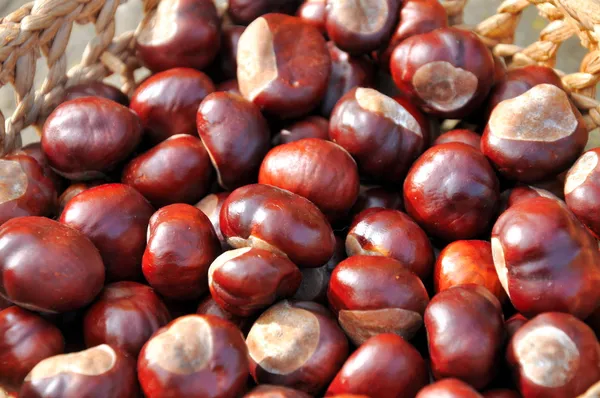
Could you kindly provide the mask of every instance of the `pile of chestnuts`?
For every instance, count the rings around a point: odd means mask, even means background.
[[[446,12],[437,0],[162,0],[154,13],[141,24],[136,37],[136,57],[151,73],[130,96],[101,82],[72,85],[44,125],[41,139],[0,158],[0,398],[308,398],[312,397],[365,398],[591,398],[600,396],[600,148],[584,152],[589,138],[585,123],[554,70],[538,65],[509,70],[473,32],[448,26]]]

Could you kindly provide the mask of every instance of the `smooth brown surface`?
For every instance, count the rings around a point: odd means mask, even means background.
[[[600,149],[596,148],[587,152],[578,159],[568,173],[566,179],[564,188],[565,200],[569,208],[578,218],[583,223],[592,231],[596,238],[600,237],[600,214],[597,210],[600,206]]]
[[[467,384],[457,379],[451,378],[447,378],[429,385],[421,390],[416,397],[417,398],[483,398],[477,391]]]

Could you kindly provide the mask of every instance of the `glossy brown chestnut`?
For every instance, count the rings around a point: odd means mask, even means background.
[[[480,389],[486,386],[495,376],[501,357],[504,341],[504,321],[500,303],[487,289],[479,285],[461,285],[441,292],[433,297],[425,312],[424,319],[427,334],[432,373],[436,379],[452,377],[465,381],[475,388]]]
[[[311,25],[318,29],[322,34],[326,35],[326,0],[305,0],[302,4],[298,9],[296,15],[300,18],[306,23]]]
[[[481,136],[474,132],[469,130],[463,129],[459,129],[455,130],[449,131],[441,135],[433,142],[432,146],[452,142],[460,142],[471,146],[479,150],[481,141]]]
[[[431,235],[449,241],[474,238],[488,230],[489,225],[495,215],[499,200],[499,182],[491,166],[479,150],[462,143],[448,143],[435,146],[426,151],[413,165],[404,182],[404,203],[407,213]]]
[[[474,240],[461,240],[452,243],[445,247],[439,255],[435,264],[433,276],[435,291],[438,292],[443,291],[455,286],[465,284],[475,284],[483,286],[496,296],[500,303],[504,303],[508,299],[496,272],[492,255],[491,245],[488,241]]]
[[[248,373],[248,350],[241,333],[232,323],[211,315],[188,315],[174,320],[154,334],[141,351],[138,363],[138,378],[144,394],[148,397],[188,397],[192,398],[209,397],[235,397],[240,395],[244,390]]]
[[[410,95],[423,111],[444,118],[462,118],[481,106],[493,85],[495,65],[492,54],[476,34],[469,31],[444,27],[430,32],[410,37],[400,43],[392,53],[390,67],[394,81],[401,91]]]
[[[0,185],[0,224],[16,217],[29,216],[51,216],[54,212],[57,199],[56,188],[52,180],[44,175],[43,170],[35,159],[27,155],[15,155],[7,155],[0,160],[0,177],[2,181]]]
[[[521,398],[521,395],[517,392],[512,390],[506,389],[497,389],[495,390],[491,390],[484,393],[483,396],[485,398]]]
[[[221,23],[216,7],[212,0],[166,0],[160,2],[154,14],[142,22],[139,33],[136,37],[136,44],[137,56],[143,65],[154,72],[162,71],[178,67],[186,67],[198,69],[203,69],[211,63],[217,54],[220,47]]]
[[[348,356],[348,341],[328,310],[318,304],[311,302],[293,302],[283,301],[266,310],[253,325],[246,339],[249,353],[251,375],[258,384],[275,384],[293,388],[315,395],[329,384]]]
[[[140,265],[146,244],[146,231],[148,223],[154,211],[152,207],[142,195],[130,186],[122,184],[107,184],[88,189],[74,197],[66,206],[58,221],[79,231],[92,241],[99,251],[106,269],[106,277],[107,281],[132,280],[141,279],[141,269]]]
[[[78,84],[70,87],[65,90],[63,101],[67,101],[83,97],[102,97],[116,102],[127,107],[129,104],[129,98],[119,89],[111,85],[101,82],[96,81],[94,82],[90,82]]]
[[[35,311],[51,313],[71,311],[83,307],[91,302],[101,290],[104,283],[105,269],[99,252],[90,240],[80,232],[58,222],[43,217],[20,217],[8,221],[0,227],[0,294],[10,301],[24,308]]]
[[[53,111],[44,124],[41,142],[43,150],[52,168],[61,175],[72,180],[86,180],[104,177],[106,172],[110,171],[126,158],[136,147],[141,140],[142,130],[139,119],[134,112],[116,102],[100,97],[84,97],[62,103]]]
[[[270,133],[268,125],[257,106],[238,95],[224,92],[216,92],[206,97],[202,102],[197,110],[196,123],[198,132],[208,152],[212,163],[216,170],[219,184],[225,189],[233,189],[256,181],[259,167],[263,158],[270,148]]]
[[[425,362],[417,350],[400,336],[393,334],[380,334],[369,339],[365,342],[349,357],[328,388],[326,394],[328,396],[345,393],[358,394],[368,394],[380,398],[414,398],[418,391],[429,383],[428,369]]]
[[[424,388],[417,394],[416,398],[484,398],[476,390],[466,383],[454,378],[448,378],[436,382]]]
[[[370,87],[374,85],[375,75],[375,65],[367,56],[352,56],[336,47],[333,42],[328,42],[327,45],[331,59],[331,73],[326,91],[320,106],[320,113],[328,118],[341,97],[354,87]]]
[[[326,90],[330,73],[331,61],[324,38],[316,28],[303,22],[300,18],[279,14],[267,14],[256,19],[246,28],[238,43],[237,63],[238,67],[237,74],[240,90],[245,98],[254,103],[267,112],[280,118],[298,117],[306,114],[317,106]],[[253,4],[258,1],[251,0]]]
[[[374,180],[397,184],[402,182],[411,164],[423,151],[429,140],[429,124],[421,112],[407,100],[400,97],[393,99],[373,89],[358,87],[345,94],[338,102],[332,113],[329,130],[330,138],[349,152],[356,160],[361,174]]]
[[[37,364],[27,376],[19,397],[26,398],[36,398],[40,397],[55,398],[76,398],[80,397],[99,398],[113,398],[138,397],[139,389],[136,378],[136,370],[135,359],[108,345],[101,345],[80,352],[55,356],[44,360]]]
[[[294,142],[306,138],[318,138],[328,140],[329,138],[329,121],[323,117],[317,116],[309,116],[290,125],[283,129],[277,134],[275,136],[272,141],[274,145],[279,145]]]
[[[174,204],[159,209],[149,221],[147,246],[143,256],[142,265],[143,274],[150,285],[161,295],[170,299],[181,300],[192,300],[200,297],[207,293],[208,273],[209,266],[221,252],[220,244],[209,219],[202,211],[193,206],[185,204]]]
[[[239,89],[239,85],[237,79],[231,79],[233,80],[228,80],[217,85],[215,91],[220,92],[228,92],[234,94],[240,95],[241,97],[241,93]]]
[[[234,22],[246,25],[251,23],[256,19],[266,14],[273,13],[279,13],[293,15],[298,8],[302,0],[229,0],[228,14]]]
[[[201,315],[212,315],[228,321],[236,325],[240,330],[244,329],[248,322],[246,318],[240,317],[230,313],[225,310],[216,303],[216,301],[209,294],[205,299],[201,301],[197,309],[196,314]]]
[[[563,90],[549,83],[535,86],[520,96],[500,102],[492,112],[481,141],[481,149],[502,175],[508,178],[524,182],[538,181],[551,178],[564,171],[578,158],[587,143],[588,133],[582,116]]]
[[[506,356],[513,371],[519,389],[524,398],[539,396],[551,398],[566,397],[574,397],[584,393],[591,386],[600,379],[600,345],[593,332],[586,324],[569,314],[550,312],[535,317],[518,330],[509,343]]]
[[[569,208],[586,227],[593,233],[596,238],[600,238],[600,214],[597,210],[600,205],[600,148],[594,148],[580,157],[569,171],[567,175],[564,187],[565,200]]]
[[[347,256],[361,255],[384,256],[398,260],[408,269],[424,281],[431,273],[435,259],[432,246],[425,232],[407,215],[397,210],[378,208],[372,208],[359,213],[354,219],[345,241]]]
[[[93,187],[106,184],[107,182],[103,180],[91,180],[93,181],[81,182],[77,182],[72,184],[64,190],[64,191],[59,197],[57,201],[57,209],[56,214],[60,216],[62,213],[68,202],[80,193]]]
[[[202,211],[209,219],[218,238],[221,245],[222,251],[226,251],[231,248],[227,243],[225,238],[224,238],[220,228],[220,212],[222,207],[230,192],[222,192],[220,193],[212,194],[208,195],[195,205],[195,207]]]
[[[352,341],[359,346],[372,336],[384,333],[395,333],[408,340],[413,337],[422,325],[422,316],[429,301],[428,294],[421,280],[402,263],[394,259],[386,257],[357,255],[350,257],[339,264],[332,273],[327,295],[330,306],[337,316],[339,323]]]
[[[518,185],[513,188],[503,192],[501,196],[501,208],[502,212],[508,208],[520,202],[524,201],[528,199],[540,197],[544,197],[552,199],[559,199],[554,195],[550,192],[543,189],[540,189],[533,186],[523,185]]]
[[[145,137],[152,145],[163,141],[172,136],[182,134],[197,135],[195,123],[196,113],[199,105],[206,96],[215,91],[215,86],[207,75],[194,69],[188,68],[174,68],[154,75],[145,80],[136,90],[132,96],[130,108],[138,115],[145,130]]]
[[[220,224],[221,230],[229,245],[235,248],[254,247],[266,249],[287,255],[292,262],[300,267],[316,268],[326,263],[333,254],[335,245],[335,238],[331,227],[324,216],[316,206],[306,199],[291,192],[267,185],[255,184],[239,188],[230,194],[223,205],[220,215]]]
[[[389,190],[385,188],[376,186],[361,186],[358,198],[352,210],[352,214],[357,214],[365,210],[378,207],[383,208],[404,211],[403,198],[402,193]]]
[[[569,313],[584,319],[594,311],[600,301],[600,292],[597,288],[600,278],[598,243],[561,201],[544,197],[539,197],[522,201],[508,208],[498,219],[493,229],[491,242],[494,262],[499,278],[514,307],[528,318],[544,312],[557,311]]]
[[[9,388],[18,389],[26,376],[38,362],[52,356],[62,354],[64,349],[64,342],[63,337],[59,329],[39,316],[16,306],[11,307],[0,311],[0,385]]]
[[[184,203],[193,204],[202,198],[209,190],[214,174],[207,151],[199,138],[186,135],[177,135],[169,138],[143,154],[130,161],[123,170],[122,182],[133,187],[156,207],[160,207],[175,203]]]
[[[34,142],[17,149],[10,154],[17,155],[27,155],[35,159],[38,163],[42,169],[44,175],[52,180],[58,194],[62,193],[66,185],[67,185],[65,179],[57,174],[51,167],[46,156],[43,151],[40,142]]]

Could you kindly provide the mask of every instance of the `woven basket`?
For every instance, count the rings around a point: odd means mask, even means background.
[[[11,83],[16,97],[16,110],[6,121],[0,109],[0,155],[11,151],[20,141],[20,131],[29,126],[41,126],[48,115],[59,103],[66,87],[83,82],[101,80],[112,74],[121,75],[123,92],[131,93],[135,86],[134,71],[140,67],[133,53],[135,32],[127,32],[115,38],[115,11],[125,0],[37,0],[0,19],[0,87]],[[581,63],[580,72],[567,75],[558,71],[574,102],[581,109],[590,130],[600,126],[600,102],[594,99],[600,76],[600,0],[506,0],[499,7],[496,13],[473,28],[493,50],[495,54],[505,58],[509,67],[538,64],[554,67],[560,44],[575,34],[588,51]],[[514,37],[522,11],[532,4],[536,5],[541,15],[550,21],[541,32],[539,40],[525,48],[514,45]],[[65,52],[74,23],[83,24],[93,23],[96,35],[86,47],[80,63],[68,70]],[[452,24],[461,25],[466,0],[440,0],[445,6]],[[40,55],[46,59],[48,74],[38,90],[34,86],[36,63]],[[153,12],[160,0],[142,0],[145,19]]]

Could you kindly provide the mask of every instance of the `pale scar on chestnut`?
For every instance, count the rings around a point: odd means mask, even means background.
[[[504,253],[501,242],[498,238],[492,237],[491,242],[493,262],[500,282],[507,295],[510,297],[510,294],[508,286],[508,272],[505,259]]]
[[[380,30],[384,27],[389,11],[388,2],[384,0],[339,0],[331,2],[332,9],[331,13],[339,23],[352,32],[366,34],[374,33]]]
[[[566,178],[564,190],[565,194],[569,194],[585,182],[590,174],[594,171],[598,164],[598,156],[595,152],[591,151],[584,154],[574,165],[569,171]]]
[[[217,207],[218,203],[218,196],[214,194],[210,194],[203,199],[197,204],[197,208],[200,210],[208,217],[214,212]]]
[[[303,309],[291,307],[288,302],[284,301],[270,308],[256,321],[249,333],[246,341],[248,346],[250,357],[261,367],[273,374],[288,374],[303,366],[312,356],[318,345],[320,334],[320,327],[317,318],[311,313]]]
[[[26,193],[28,185],[28,178],[18,161],[4,160],[0,159],[0,203],[5,203],[19,198]]]
[[[224,264],[233,259],[243,255],[252,249],[251,247],[246,247],[238,249],[232,250],[227,251],[216,258],[210,266],[208,272],[208,277],[209,285],[212,284],[214,272],[224,265]]]
[[[397,125],[412,132],[417,135],[422,137],[422,131],[420,126],[416,119],[403,107],[393,99],[373,89],[367,88],[357,88],[355,96],[360,107],[366,110],[383,115],[387,118],[391,120]]]
[[[147,23],[142,26],[137,39],[140,43],[148,45],[158,45],[162,43],[166,43],[170,41],[172,37],[176,35],[177,31],[177,26],[176,22],[178,9],[178,4],[180,0],[162,0],[159,4],[157,9],[153,16],[149,19]]]
[[[574,113],[568,95],[561,89],[551,84],[542,84],[534,87],[518,97],[500,102],[494,109],[491,114],[488,126],[490,133],[497,137],[520,141],[553,142],[572,135],[576,131],[578,122]]]
[[[46,359],[37,364],[25,379],[27,381],[33,381],[53,377],[65,373],[72,373],[87,376],[96,376],[101,375],[109,371],[114,367],[117,357],[113,349],[107,345],[101,345],[77,353],[57,355]]]
[[[365,342],[369,338],[382,333],[394,333],[406,339],[412,338],[420,328],[423,322],[422,316],[417,312],[399,308],[387,308],[376,310],[340,310],[338,318],[340,325],[355,344],[359,345]]]

